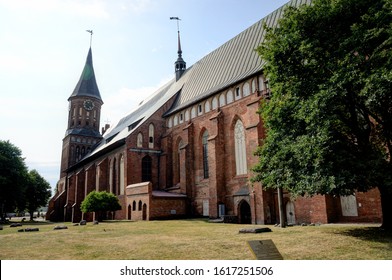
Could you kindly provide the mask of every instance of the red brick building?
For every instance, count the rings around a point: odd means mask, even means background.
[[[241,223],[271,224],[278,222],[277,192],[264,190],[260,183],[251,184],[251,168],[258,160],[254,153],[265,133],[262,120],[257,113],[260,101],[269,94],[268,83],[263,75],[262,62],[254,49],[262,42],[264,34],[263,21],[269,26],[275,26],[284,8],[280,8],[244,31],[188,68],[182,57],[180,41],[178,36],[178,57],[175,63],[175,77],[145,100],[132,112],[111,128],[104,128],[102,136],[99,130],[100,109],[103,103],[95,78],[90,48],[82,75],[74,91],[69,98],[70,108],[66,135],[63,141],[63,148],[60,178],[55,196],[51,199],[47,218],[51,220],[78,222],[82,219],[93,220],[93,214],[81,214],[80,205],[85,196],[93,190],[112,192],[118,196],[123,208],[107,218],[136,220],[169,219],[188,217],[201,217],[218,218]],[[381,222],[380,196],[377,190],[348,197],[321,196],[310,198],[301,198],[291,201],[289,193],[284,195],[284,205],[288,223],[371,222]],[[306,0],[292,0],[288,5],[298,5],[310,2]]]

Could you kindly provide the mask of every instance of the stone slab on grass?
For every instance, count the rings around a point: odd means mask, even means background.
[[[39,228],[27,228],[23,229],[19,229],[18,232],[32,232],[39,231]]]
[[[269,240],[254,240],[248,241],[248,244],[252,252],[258,261],[259,260],[283,260],[282,256],[276,247],[272,240],[268,239]]]
[[[244,228],[239,230],[239,233],[256,233],[269,232],[273,231],[269,228]]]

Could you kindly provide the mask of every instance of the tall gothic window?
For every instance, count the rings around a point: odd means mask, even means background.
[[[125,172],[124,157],[125,156],[121,155],[120,162],[120,173],[119,177],[120,187],[120,195],[123,195],[125,192]]]
[[[137,136],[137,147],[141,148],[143,145],[143,137],[142,133],[139,133]]]
[[[117,196],[117,179],[116,172],[117,174],[116,169],[116,158],[114,158],[112,168],[112,193],[116,194]]]
[[[149,147],[150,149],[154,148],[154,126],[155,125],[151,124],[149,126]]]
[[[152,161],[151,157],[147,155],[142,160],[142,182],[152,181]]]
[[[180,150],[183,145],[183,143],[181,139],[178,144],[177,148],[174,155],[175,159],[174,165],[175,169],[174,174],[174,184],[180,183],[181,177],[180,179],[181,169],[181,165],[180,156],[181,150]]]
[[[202,138],[203,156],[203,170],[204,178],[209,178],[208,158],[208,140],[209,134],[208,136],[208,131],[205,131],[203,134]]]
[[[243,124],[241,120],[237,120],[234,131],[235,151],[236,173],[238,175],[247,174],[247,167],[246,152],[245,133]]]

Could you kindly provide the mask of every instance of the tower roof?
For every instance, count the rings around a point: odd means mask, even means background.
[[[92,53],[91,48],[90,46],[89,50],[84,68],[80,78],[73,92],[70,97],[70,98],[74,97],[85,96],[92,97],[102,101],[98,87],[96,81],[92,60]]]

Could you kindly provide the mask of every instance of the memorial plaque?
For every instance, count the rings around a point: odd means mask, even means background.
[[[249,245],[252,252],[258,261],[259,260],[283,260],[283,258],[278,250],[272,240],[268,239],[269,240],[254,240],[248,241],[248,245]]]
[[[342,196],[340,197],[341,201],[342,214],[343,216],[354,217],[358,216],[358,212],[357,203],[356,197],[353,195],[349,195],[351,196]]]

